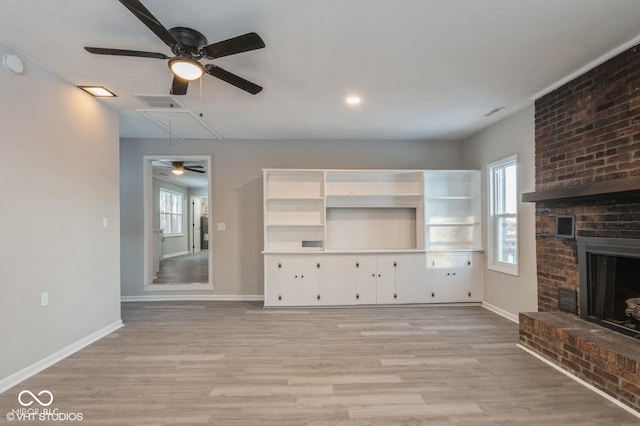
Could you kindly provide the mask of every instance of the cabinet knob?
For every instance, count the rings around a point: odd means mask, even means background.
[[[355,266],[357,267],[355,268],[359,268],[359,262],[356,262]]]
[[[378,274],[378,277],[381,277],[381,274]]]
[[[372,277],[375,277],[375,274],[372,274]]]
[[[395,292],[393,296],[395,300],[396,298],[397,300],[397,295]]]
[[[320,294],[317,295],[317,300],[319,301],[321,298]]]
[[[282,300],[282,296],[280,294],[278,297],[279,302],[280,301]]]
[[[471,297],[472,296],[472,292],[468,292],[468,297]]]
[[[316,269],[320,269],[320,263],[317,263],[316,267],[318,268]]]
[[[436,297],[435,296],[435,292],[432,292],[431,295],[432,298]]]
[[[304,278],[304,275],[301,275],[300,278]]]
[[[359,294],[356,294],[356,300],[360,299],[359,298]]]
[[[451,274],[454,276],[457,274],[455,272]]]
[[[471,261],[467,261],[467,265],[470,266],[471,266]]]
[[[397,267],[397,262],[394,262],[393,265],[395,267]]]
[[[277,267],[280,269],[281,269],[282,265],[281,263],[278,263]]]
[[[447,276],[450,276],[452,274],[448,273],[447,272]]]

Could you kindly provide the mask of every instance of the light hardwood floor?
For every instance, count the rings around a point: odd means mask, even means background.
[[[180,284],[203,283],[208,283],[208,264],[209,252],[205,250],[193,253],[160,260],[160,267],[157,274],[157,278],[153,280],[153,284]]]
[[[188,424],[241,425],[453,425],[638,425],[640,420],[517,348],[517,325],[479,307],[380,307],[364,308],[265,310],[257,303],[221,302],[168,302],[164,303],[127,303],[123,305],[123,328],[0,395],[0,423],[5,422],[5,414],[20,407],[17,400],[19,392],[49,390],[55,397],[50,408],[62,413],[82,413],[83,421],[75,424],[140,425]],[[44,424],[14,421],[10,424]]]

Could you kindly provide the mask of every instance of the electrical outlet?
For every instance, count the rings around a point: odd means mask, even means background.
[[[48,306],[49,302],[48,297],[48,292],[45,292],[41,293],[41,307],[43,307]]]
[[[226,223],[217,223],[217,230],[220,231],[225,231],[226,229]]]

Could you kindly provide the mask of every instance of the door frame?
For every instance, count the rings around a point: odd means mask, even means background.
[[[205,161],[207,164],[207,196],[209,200],[208,228],[212,230],[212,213],[211,196],[212,180],[211,157],[203,155],[143,155],[143,186],[144,242],[143,255],[144,263],[143,267],[144,287],[144,291],[190,291],[213,290],[213,261],[212,256],[213,250],[208,250],[208,283],[204,284],[199,283],[187,284],[153,284],[154,269],[153,258],[153,188],[152,161],[163,160],[169,159],[173,161]],[[213,242],[210,234],[209,239],[210,244]]]
[[[200,221],[196,221],[195,212],[195,204],[194,206],[196,200],[207,199],[207,206],[209,199],[208,195],[189,195],[189,223],[190,241],[190,245],[189,249],[190,253],[195,253],[195,248],[194,250],[196,240],[195,235],[195,227]],[[202,251],[202,246],[199,242],[199,250],[197,251]],[[209,213],[207,213],[207,217],[209,217]],[[209,233],[210,235],[210,228]]]

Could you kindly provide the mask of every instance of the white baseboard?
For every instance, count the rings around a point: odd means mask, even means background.
[[[482,303],[482,307],[513,322],[518,323],[519,323],[519,319],[518,315],[513,314],[496,306],[491,304],[484,301]]]
[[[121,302],[133,302],[156,301],[264,301],[264,295],[223,295],[189,294],[178,295],[168,294],[149,294],[151,295],[129,296],[121,296]]]
[[[170,253],[172,254],[163,255],[162,259],[165,259],[180,256],[190,254],[190,252],[188,251],[182,251],[184,252]]]
[[[66,347],[7,377],[0,380],[0,393],[2,393],[34,375],[42,371],[65,358],[102,338],[123,326],[122,320],[119,320],[77,341]]]
[[[572,379],[592,391],[616,405],[633,415],[640,418],[640,413],[633,408],[616,399],[592,385],[547,359],[541,355],[521,344],[517,344],[516,346],[536,358]]]

